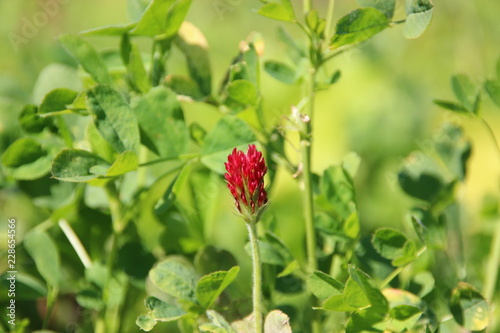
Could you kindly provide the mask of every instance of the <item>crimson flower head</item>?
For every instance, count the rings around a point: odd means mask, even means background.
[[[246,155],[243,151],[238,150],[234,148],[225,165],[226,170],[225,177],[229,189],[235,200],[236,207],[248,223],[257,223],[266,207],[266,203],[268,202],[267,193],[264,187],[264,179],[267,169],[264,158],[261,152],[257,150],[255,145],[249,145]]]

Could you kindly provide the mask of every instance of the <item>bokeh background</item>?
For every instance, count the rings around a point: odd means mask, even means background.
[[[436,0],[433,19],[429,28],[420,38],[413,40],[404,39],[401,26],[396,25],[363,44],[339,56],[328,65],[331,70],[340,69],[343,74],[339,82],[325,91],[318,93],[313,154],[313,169],[317,174],[332,164],[339,163],[345,154],[353,150],[362,157],[360,173],[356,181],[362,232],[366,234],[381,226],[393,226],[410,231],[405,214],[412,201],[398,187],[396,176],[402,161],[413,150],[424,149],[426,140],[431,139],[442,122],[451,120],[462,125],[473,144],[473,152],[468,167],[469,174],[460,194],[464,215],[464,234],[472,237],[482,231],[480,212],[485,194],[499,195],[500,162],[491,138],[478,120],[456,116],[435,106],[433,98],[452,99],[450,76],[457,73],[467,73],[478,83],[494,75],[497,59],[500,55],[500,0]],[[57,7],[46,21],[39,13],[44,10],[44,0],[0,0],[0,152],[23,134],[17,124],[17,115],[23,105],[34,101],[33,88],[42,69],[53,62],[77,66],[57,42],[56,37],[64,33],[75,33],[104,25],[128,23],[127,0],[53,0]],[[229,64],[237,52],[239,42],[255,31],[261,32],[265,43],[264,59],[288,60],[277,38],[277,27],[282,24],[301,42],[305,42],[299,30],[292,26],[267,19],[255,14],[261,3],[257,0],[227,1],[232,4],[221,8],[219,0],[194,0],[187,18],[203,31],[209,43],[214,87],[219,85]],[[281,170],[271,196],[273,212],[280,212],[277,218],[280,234],[298,257],[303,257],[302,221],[296,217],[301,215],[301,200],[298,185],[286,170]],[[231,201],[221,180],[215,188],[207,187],[207,198],[217,202],[211,216],[210,233],[213,243],[237,253],[242,261],[248,260],[241,248],[246,236],[244,225],[234,215]],[[9,216],[16,216],[21,234],[47,217],[36,207],[34,200],[23,193],[21,184],[16,185],[0,174],[0,204],[1,232],[5,231],[5,222]],[[262,79],[266,116],[270,122],[286,123],[292,105],[297,104],[303,87],[285,85],[263,73]],[[186,117],[210,127],[219,117],[214,110],[204,105],[184,104]],[[486,97],[482,102],[482,113],[500,138],[500,112]],[[335,20],[358,6],[354,0],[337,0],[335,10]],[[99,49],[116,48],[119,42],[113,38],[91,37],[90,41]],[[290,143],[287,148],[292,160],[298,158],[296,133],[289,131]],[[185,72],[185,65],[179,55],[173,54],[171,71]],[[396,16],[404,16],[404,1],[398,1]],[[319,13],[326,11],[326,1],[315,0]],[[301,1],[295,1],[296,8],[300,9]]]

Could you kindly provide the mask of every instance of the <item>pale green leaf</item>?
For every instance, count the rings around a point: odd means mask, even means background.
[[[427,28],[432,18],[433,12],[433,3],[429,0],[406,0],[406,8],[407,16],[404,28],[404,36],[411,39],[419,37]]]
[[[27,251],[33,259],[40,274],[48,284],[54,287],[58,287],[61,281],[60,262],[60,257],[56,244],[46,232],[36,229],[31,229],[24,237],[23,244]]]
[[[277,20],[285,21],[287,22],[291,22],[295,21],[295,16],[292,5],[289,0],[282,0],[281,3],[274,2],[270,2],[265,4],[258,10],[258,14]]]
[[[220,294],[233,282],[237,275],[239,271],[239,267],[235,266],[228,271],[222,271],[214,272],[204,276],[197,282],[196,289],[196,298],[199,304],[206,309],[210,308]]]
[[[97,169],[95,168],[100,166],[107,169],[109,166],[108,162],[88,151],[76,149],[64,149],[55,157],[52,166],[52,173],[54,178],[64,181],[73,182],[86,182],[94,179],[98,177],[100,173],[96,173]]]

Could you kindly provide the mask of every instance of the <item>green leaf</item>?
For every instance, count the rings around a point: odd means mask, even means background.
[[[309,30],[315,31],[316,28],[319,22],[318,12],[316,9],[312,9],[306,14],[305,19],[306,25],[311,29]]]
[[[137,119],[127,103],[120,94],[109,86],[97,85],[88,91],[87,96],[87,105],[94,118],[94,123],[104,139],[118,152],[123,152],[126,150],[138,151],[140,139]]]
[[[56,244],[46,232],[36,229],[31,229],[24,237],[23,244],[29,254],[33,259],[40,274],[48,284],[54,287],[59,286],[61,280],[60,263],[60,259],[58,250]]]
[[[290,325],[290,318],[286,314],[279,310],[274,310],[269,312],[265,319],[264,326],[264,333],[292,333]]]
[[[163,158],[175,158],[186,152],[187,146],[189,139],[189,133],[184,121],[183,111],[175,93],[169,89],[161,86],[152,89],[145,95],[132,101],[132,108],[136,115],[141,129],[141,140],[143,144]],[[157,120],[162,118],[162,122]]]
[[[332,277],[320,271],[316,271],[307,278],[307,283],[310,290],[314,295],[320,299],[325,299],[330,297],[333,295],[339,295],[344,288],[343,284]]]
[[[248,144],[256,141],[257,139],[254,133],[246,122],[234,116],[224,116],[205,137],[205,142],[201,152],[202,156],[201,159],[202,163],[212,170],[221,174],[225,173],[224,163],[233,148],[246,149]]]
[[[371,305],[370,311],[374,317],[384,318],[388,310],[388,301],[384,296],[379,289],[374,286],[373,281],[367,274],[363,272],[359,269],[349,265],[349,273],[352,279],[360,286],[367,297]]]
[[[55,157],[52,166],[52,173],[54,178],[64,181],[73,182],[86,182],[95,179],[101,174],[96,172],[98,167],[104,168],[105,172],[110,164],[98,156],[84,150],[74,149],[64,149]]]
[[[487,93],[494,103],[499,107],[500,107],[500,81],[496,80],[497,81],[491,80],[487,80],[484,84],[484,88]]]
[[[108,177],[116,177],[137,169],[138,167],[138,159],[137,154],[133,151],[126,151],[119,155],[115,162],[107,170],[105,175]]]
[[[136,23],[129,23],[131,24],[119,25],[110,25],[91,29],[83,31],[79,34],[86,36],[121,36],[128,33],[130,31],[136,26]]]
[[[408,319],[418,314],[421,314],[421,310],[417,307],[409,305],[405,305],[403,304],[395,307],[390,310],[389,314],[392,318],[403,321]]]
[[[158,36],[161,38],[168,38],[174,36],[184,20],[192,0],[153,0],[147,7],[136,26],[131,32],[132,35],[145,36]]]
[[[16,301],[26,300],[31,301],[38,298],[42,298],[47,296],[47,290],[45,282],[31,275],[18,271],[16,274],[16,292],[15,290],[16,297]],[[9,273],[5,272],[0,277],[0,285],[3,290],[9,290],[11,281],[6,279],[9,277]]]
[[[278,37],[281,42],[286,45],[286,53],[296,66],[301,60],[301,59],[306,58],[306,53],[303,47],[299,46],[295,38],[290,35],[288,31],[281,26],[278,26]]]
[[[145,10],[151,1],[152,0],[128,0],[127,3],[127,13],[130,20],[134,22],[139,21]]]
[[[200,249],[197,253],[194,260],[194,264],[197,270],[198,271],[204,274],[208,274],[215,271],[220,270],[228,270],[237,265],[237,262],[233,255],[229,251],[220,249],[210,245],[207,245]]]
[[[437,196],[441,190],[443,186],[441,179],[438,176],[424,172],[418,175],[410,174],[409,170],[402,170],[398,175],[398,180],[400,185],[405,192],[411,196],[428,202],[432,202]]]
[[[385,258],[390,259],[395,259],[399,257],[403,254],[403,250],[408,240],[407,237],[400,232],[394,229],[387,228],[377,229],[372,238],[372,243],[374,248],[379,254]]]
[[[211,93],[211,71],[208,53],[208,43],[202,32],[196,26],[189,22],[184,22],[180,27],[177,37],[175,40],[176,44],[183,53],[186,58],[187,63],[190,76],[197,84],[201,93],[205,96],[209,96]]]
[[[461,281],[456,288],[452,292],[450,302],[450,309],[454,318],[458,324],[468,330],[476,331],[480,331],[488,326],[490,314],[488,303],[480,293],[471,285]]]
[[[374,8],[363,8],[359,9],[356,9],[340,19],[337,23],[335,33],[331,40],[330,47],[335,49],[347,45],[359,43],[368,39],[375,35],[389,26],[390,21],[385,14]]]
[[[290,0],[281,0],[281,3],[274,2],[270,2],[265,4],[258,10],[258,14],[274,19],[289,22],[295,22],[295,15]]]
[[[84,289],[78,292],[76,296],[76,300],[79,305],[84,308],[99,311],[103,309],[106,303],[103,300],[102,293],[97,290],[97,288],[90,288],[88,289]]]
[[[204,96],[201,91],[196,81],[194,81],[191,77],[180,75],[173,74],[167,76],[165,80],[165,85],[177,94],[180,95],[187,96],[197,101],[202,100]]]
[[[59,38],[60,42],[69,54],[71,54],[87,73],[89,73],[96,82],[102,84],[113,84],[112,78],[108,72],[105,64],[97,52],[89,42],[76,35],[64,35]]]
[[[150,309],[149,315],[156,320],[166,322],[175,320],[186,314],[183,310],[172,304],[164,302],[154,297],[149,297],[145,299],[145,305],[149,311]]]
[[[197,282],[196,289],[196,298],[199,304],[206,309],[210,308],[220,294],[233,282],[237,275],[239,271],[239,267],[235,266],[228,271],[220,271],[209,274],[204,276]]]
[[[23,108],[20,113],[18,119],[20,125],[23,130],[29,133],[37,133],[42,132],[45,128],[49,128],[53,132],[57,130],[54,125],[53,118],[48,118],[40,117],[38,114],[38,110],[37,106],[30,104],[26,104]]]
[[[359,283],[357,283],[352,277],[347,280],[343,293],[343,296],[345,303],[354,308],[359,309],[365,308],[370,306],[371,304],[369,300],[365,291]]]
[[[396,0],[357,0],[358,4],[362,7],[370,7],[374,8],[378,10],[386,15],[388,19],[391,19],[394,15],[395,8],[396,4]]]
[[[151,269],[149,277],[154,285],[162,291],[173,296],[196,304],[195,292],[197,276],[193,268],[184,263],[173,258],[167,258]]]
[[[226,97],[229,99],[245,105],[254,105],[257,100],[258,94],[257,90],[255,86],[252,82],[245,80],[236,80],[229,83],[226,87],[228,96]]]
[[[409,290],[415,293],[420,297],[423,297],[430,293],[434,288],[435,280],[432,274],[428,271],[424,271],[416,274],[412,279]]]
[[[406,9],[407,17],[405,22],[404,31],[403,33],[405,37],[411,39],[419,37],[427,28],[432,18],[433,12],[433,3],[429,0],[406,0]]]
[[[342,312],[350,312],[355,311],[358,309],[354,307],[353,307],[348,304],[347,303],[344,298],[343,295],[333,295],[325,301],[320,309],[324,310]]]
[[[478,112],[480,96],[480,91],[477,86],[471,81],[469,77],[463,74],[460,74],[452,76],[451,81],[452,88],[457,99],[468,111],[476,114]]]
[[[356,211],[355,211],[346,219],[343,225],[343,230],[345,235],[350,238],[355,240],[358,236],[360,231],[360,227],[358,215]]]
[[[38,110],[38,113],[41,114],[59,111],[63,111],[69,108],[66,106],[73,104],[74,100],[78,96],[78,92],[63,88],[59,88],[49,92],[44,98]]]
[[[153,329],[157,322],[155,319],[150,317],[150,316],[144,314],[140,314],[136,320],[136,324],[138,327],[144,331],[150,331]]]
[[[55,63],[49,65],[42,70],[37,79],[33,89],[33,103],[40,104],[47,93],[57,88],[66,88],[75,91],[79,91],[83,88],[81,80],[76,69],[65,65]]]
[[[129,79],[132,84],[139,92],[146,93],[151,87],[150,80],[143,63],[140,51],[135,44],[132,44],[130,50],[128,66],[127,65]]]
[[[396,258],[392,261],[392,265],[397,267],[398,266],[402,266],[407,264],[413,261],[417,258],[417,250],[415,242],[411,240],[408,240],[405,244],[403,248],[402,254],[400,257]]]
[[[267,73],[276,79],[284,83],[289,84],[294,84],[297,79],[296,75],[296,71],[289,66],[284,63],[277,61],[266,61],[264,64],[264,68]]]
[[[341,77],[341,73],[340,70],[336,70],[330,77],[328,81],[328,84],[332,85],[338,82],[338,81]]]
[[[435,99],[433,102],[437,105],[443,108],[457,113],[464,114],[470,114],[470,113],[462,104],[450,101]]]
[[[2,154],[1,160],[2,164],[6,167],[16,168],[26,164],[29,164],[33,162],[46,155],[46,153],[40,144],[32,138],[26,137],[17,140],[7,148],[7,150]]]

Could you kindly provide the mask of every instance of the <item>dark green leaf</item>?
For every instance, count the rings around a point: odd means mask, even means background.
[[[208,274],[215,271],[222,270],[228,270],[232,267],[236,266],[237,262],[233,255],[229,251],[218,249],[213,246],[208,245],[199,250],[196,255],[194,261],[195,266],[198,271],[204,274]]]
[[[462,104],[450,101],[435,99],[433,102],[437,105],[445,109],[455,112],[463,114],[470,114],[470,113]]]
[[[162,158],[174,158],[186,152],[187,146],[189,139],[189,133],[184,121],[183,111],[175,93],[169,89],[161,86],[152,89],[145,95],[137,99],[132,101],[132,107],[137,117],[141,130],[141,142],[154,152],[159,154]],[[158,119],[163,119],[163,121],[158,121]]]
[[[217,298],[234,280],[238,274],[239,270],[239,266],[235,266],[228,271],[220,271],[208,274],[204,276],[197,282],[196,289],[196,298],[199,304],[206,309],[210,308]]]
[[[264,326],[264,332],[269,333],[292,333],[292,330],[290,326],[290,318],[286,314],[279,310],[274,310],[269,312],[265,319]]]
[[[264,68],[267,73],[276,79],[284,83],[289,84],[294,84],[297,79],[296,75],[296,71],[289,66],[284,63],[277,61],[265,61]]]
[[[374,248],[379,254],[385,258],[390,259],[395,259],[399,257],[403,254],[403,250],[407,241],[407,237],[398,231],[394,229],[386,228],[378,229],[374,234],[372,238],[372,243]]]
[[[60,260],[58,249],[56,244],[48,234],[44,231],[32,229],[24,236],[23,244],[27,251],[33,259],[40,274],[48,284],[54,287],[58,287],[61,281]]]
[[[179,75],[173,74],[167,76],[165,82],[166,86],[173,90],[176,94],[190,97],[194,100],[202,100],[204,96],[201,91],[197,83],[190,77]]]
[[[422,314],[422,310],[416,306],[405,304],[401,304],[394,307],[390,309],[389,315],[391,318],[388,324],[391,331],[402,332],[411,328],[414,326]]]
[[[330,84],[335,84],[340,79],[341,75],[341,74],[340,70],[338,70],[334,72],[331,76],[328,82]]]
[[[431,202],[435,199],[442,188],[443,185],[440,179],[436,176],[431,174],[423,173],[417,176],[412,175],[404,170],[399,173],[398,177],[399,183],[403,190],[408,194],[416,198]]]
[[[86,182],[97,178],[100,174],[93,173],[92,170],[96,170],[97,167],[105,168],[106,171],[109,166],[109,164],[98,156],[84,150],[74,149],[64,149],[55,157],[52,166],[52,173],[54,178],[64,181],[75,182]]]
[[[452,292],[450,303],[450,309],[454,318],[458,324],[464,327],[465,329],[475,331],[480,331],[487,327],[489,322],[490,312],[488,304],[482,295],[471,285],[461,281],[456,288]]]
[[[120,94],[109,86],[97,85],[88,91],[87,96],[87,100],[88,108],[94,116],[94,123],[104,139],[118,152],[123,152],[126,150],[138,151],[140,139],[137,119],[127,103]]]
[[[385,14],[374,8],[363,8],[361,9],[356,9],[340,19],[337,23],[335,33],[331,40],[330,47],[333,48],[338,48],[347,45],[359,43],[368,39],[375,35],[389,26],[390,21]]]
[[[78,95],[78,93],[74,91],[67,89],[63,88],[59,88],[49,92],[44,98],[38,110],[38,114],[51,113],[49,112],[62,111],[68,109],[68,106],[72,104]]]
[[[256,141],[256,136],[246,122],[234,116],[226,116],[221,119],[211,131],[206,134],[205,143],[202,149],[202,156],[201,161],[209,168],[221,174],[225,172],[224,163],[233,148],[246,149],[248,144]]]
[[[320,299],[325,299],[330,297],[333,295],[338,295],[344,288],[343,284],[332,277],[320,271],[316,271],[311,275],[307,278],[307,283],[311,291],[314,295]]]
[[[205,97],[211,94],[211,71],[208,53],[208,44],[206,39],[200,29],[188,22],[184,22],[180,28],[176,39],[176,43],[179,48],[184,54],[186,58],[189,72],[191,77],[197,84],[201,92]]]
[[[111,77],[108,72],[105,64],[97,52],[90,43],[78,36],[74,35],[64,35],[59,38],[60,42],[69,54],[70,53],[86,72],[90,74],[94,80],[98,83],[111,85],[113,82]]]
[[[16,301],[27,300],[33,300],[38,298],[42,298],[47,296],[47,292],[46,283],[28,274],[18,271],[16,274],[16,280],[15,278],[16,288],[15,293]],[[0,285],[2,289],[6,291],[10,289],[11,280],[9,278],[10,274],[6,272],[0,276]]]
[[[76,300],[78,304],[84,308],[98,311],[102,310],[105,305],[102,295],[98,290],[94,289],[82,289],[76,296]]]
[[[404,29],[404,36],[407,38],[416,38],[420,36],[427,28],[432,18],[433,12],[433,3],[429,0],[406,0],[406,10],[407,16]]]
[[[184,263],[174,259],[175,258],[168,258],[159,263],[159,264],[150,270],[149,277],[154,285],[164,292],[178,298],[194,303],[196,302],[195,291],[197,278],[196,273],[193,268]]]
[[[256,88],[254,84],[249,81],[245,80],[236,80],[229,83],[226,87],[228,96],[226,97],[229,99],[245,105],[253,105],[257,102],[258,93]]]
[[[258,14],[274,19],[284,21],[291,22],[295,21],[295,16],[292,5],[291,6],[290,0],[281,0],[281,3],[271,2],[265,4],[258,10]]]
[[[378,10],[386,15],[388,19],[392,18],[394,14],[396,4],[396,0],[357,0],[358,4],[362,7],[370,7],[374,8]]]
[[[457,99],[468,111],[473,113],[477,113],[479,105],[480,93],[478,86],[473,83],[468,76],[463,74],[460,74],[452,76],[451,81],[452,88]]]
[[[52,118],[43,118],[38,115],[38,108],[34,105],[28,104],[23,107],[20,113],[18,119],[20,125],[23,130],[29,133],[38,133],[42,131],[46,128],[48,128],[52,131],[55,131],[54,123]]]
[[[489,96],[495,104],[499,107],[500,107],[500,81],[488,80],[484,83],[484,87]]]

